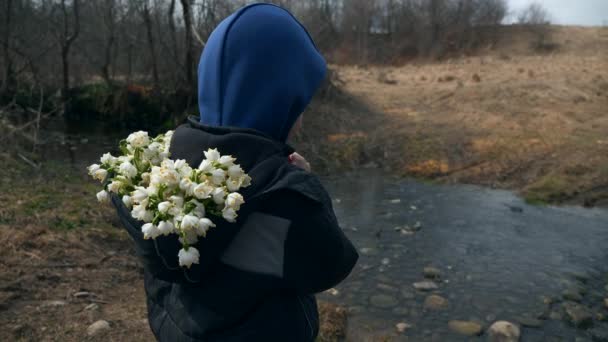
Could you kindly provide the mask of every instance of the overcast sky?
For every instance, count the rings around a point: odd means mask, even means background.
[[[566,25],[580,25],[591,26],[608,25],[608,0],[537,0],[536,2],[544,6],[550,14],[552,23]],[[535,1],[533,0],[508,0],[511,10],[515,12]]]

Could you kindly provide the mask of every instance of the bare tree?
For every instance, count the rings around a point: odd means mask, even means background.
[[[536,2],[531,4],[523,10],[522,10],[518,16],[518,23],[526,25],[546,25],[550,23],[548,11],[539,3]]]
[[[156,48],[156,44],[155,39],[153,34],[152,21],[150,11],[149,2],[148,0],[144,0],[141,9],[141,14],[144,21],[145,26],[146,30],[147,40],[151,62],[153,82],[153,85],[156,90],[160,89],[160,81],[159,77],[157,57]]]
[[[110,71],[112,64],[113,51],[116,40],[116,15],[116,0],[104,0],[103,12],[103,21],[106,28],[106,33],[107,33],[105,46],[104,53],[104,61],[101,70],[102,76],[106,82],[106,83],[111,84],[112,82],[111,78]]]
[[[193,0],[180,0],[181,2],[183,13],[183,17],[185,29],[185,58],[184,71],[186,78],[185,80],[186,84],[186,88],[190,93],[195,89],[194,78],[195,77],[194,70],[194,54],[193,33],[192,10],[192,6]]]
[[[11,32],[12,27],[11,24],[13,8],[13,0],[6,0],[5,9],[5,23],[3,33],[3,42],[4,74],[2,85],[0,89],[0,95],[6,94],[9,89],[13,87],[14,79],[13,64],[11,56],[11,50],[12,30]]]
[[[62,64],[62,99],[66,104],[69,100],[70,78],[70,65],[69,60],[70,50],[80,31],[80,13],[79,0],[73,0],[71,6],[67,5],[66,0],[61,0],[59,6],[61,20],[55,23],[55,31],[60,49],[61,60]],[[71,7],[71,14],[69,7]]]
[[[557,45],[553,43],[550,34],[550,16],[548,11],[539,3],[532,3],[518,14],[518,23],[527,26],[534,35],[534,39],[532,43],[532,49],[539,51],[550,51],[555,49]]]

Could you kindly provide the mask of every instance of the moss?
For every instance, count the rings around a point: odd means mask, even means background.
[[[568,179],[566,176],[552,174],[543,177],[533,183],[525,189],[523,194],[527,203],[535,205],[545,205],[549,203],[561,203],[574,195],[572,188],[573,182]]]
[[[78,227],[78,224],[75,222],[70,220],[63,217],[57,217],[50,223],[50,228],[56,230],[72,230]]]

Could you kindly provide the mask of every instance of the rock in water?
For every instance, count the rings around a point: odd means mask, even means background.
[[[471,321],[465,321],[453,320],[448,322],[449,329],[453,331],[460,334],[470,336],[476,336],[480,335],[482,331],[482,327],[479,323]]]
[[[92,337],[94,336],[98,336],[105,333],[110,330],[110,325],[107,321],[103,320],[99,320],[87,327],[87,334]]]
[[[428,310],[440,310],[446,308],[448,305],[448,301],[444,298],[438,295],[430,295],[425,299],[424,304],[424,308]]]
[[[390,295],[382,294],[378,294],[370,297],[370,303],[374,306],[380,308],[390,308],[395,306],[398,304],[398,300],[394,297]]]
[[[566,317],[566,319],[576,327],[579,328],[587,328],[593,325],[593,316],[591,312],[586,308],[580,304],[572,303],[565,303],[564,306]]]
[[[413,284],[414,288],[418,289],[416,290],[426,291],[430,291],[438,289],[438,285],[435,283],[431,281],[420,281],[422,282],[417,282]]]
[[[505,321],[498,321],[492,324],[488,330],[488,342],[518,342],[520,337],[520,329],[515,325],[509,322]]]
[[[432,279],[436,279],[440,278],[441,275],[441,271],[439,269],[432,267],[425,267],[423,270],[424,277],[427,278]]]
[[[582,294],[578,288],[570,288],[563,291],[562,295],[565,300],[568,300],[577,302],[581,302],[583,298]]]
[[[522,316],[517,319],[517,322],[521,324],[522,326],[527,327],[534,328],[538,328],[542,326],[542,320],[527,316]],[[544,313],[540,316],[544,318]]]
[[[403,322],[399,322],[401,323],[396,324],[396,328],[399,333],[404,333],[404,332],[412,327],[411,325]]]

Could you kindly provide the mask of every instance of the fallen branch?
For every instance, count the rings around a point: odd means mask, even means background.
[[[40,167],[40,166],[27,158],[20,153],[16,154],[25,162],[29,165],[36,169],[39,169]]]

